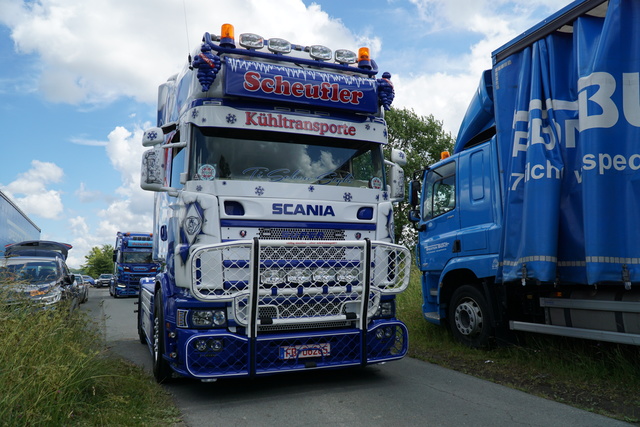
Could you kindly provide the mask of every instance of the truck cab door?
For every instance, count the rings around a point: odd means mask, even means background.
[[[457,239],[460,226],[457,191],[456,161],[453,160],[430,170],[426,174],[425,183],[422,194],[421,218],[419,224],[419,266],[421,271],[439,275],[445,266],[460,250],[460,243]]]

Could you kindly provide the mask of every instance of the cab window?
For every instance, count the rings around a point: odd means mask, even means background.
[[[424,200],[423,211],[423,220],[429,220],[437,217],[455,209],[456,205],[455,176],[455,162],[451,162],[430,171],[429,171],[425,185],[427,195]]]

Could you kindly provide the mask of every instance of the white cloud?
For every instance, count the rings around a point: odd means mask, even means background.
[[[57,190],[47,189],[50,184],[60,182],[64,175],[63,170],[54,163],[44,162],[34,159],[31,163],[31,168],[26,172],[20,174],[16,180],[1,188],[2,190],[14,200],[27,215],[35,215],[49,219],[55,219],[59,217],[63,210],[63,206],[61,196],[61,192]]]

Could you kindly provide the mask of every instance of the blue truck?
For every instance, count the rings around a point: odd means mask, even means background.
[[[393,203],[404,200],[404,153],[392,149],[389,161],[383,155],[388,133],[383,111],[393,102],[393,86],[387,73],[376,79],[377,67],[366,48],[333,51],[321,45],[300,46],[279,38],[268,39],[246,32],[235,39],[232,26],[224,24],[220,36],[204,35],[203,42],[181,72],[159,87],[158,126],[144,132],[143,145],[151,148],[142,155],[141,188],[155,192],[153,241],[155,258],[165,265],[157,277],[143,280],[139,297],[138,326],[141,341],[148,344],[152,356],[155,379],[165,381],[176,374],[205,381],[226,377],[245,377],[306,370],[360,366],[401,359],[408,350],[407,327],[395,317],[395,296],[407,287],[411,262],[410,250],[394,243]]]
[[[515,330],[636,345],[640,345],[640,25],[640,2],[633,0],[584,0],[576,1],[492,53],[493,67],[482,75],[480,85],[463,119],[452,154],[416,173],[409,185],[410,218],[419,230],[415,259],[421,274],[424,319],[436,324],[448,324],[456,339],[474,348],[490,345],[497,340],[512,340]]]
[[[152,233],[144,232],[118,232],[117,235],[113,253],[114,269],[113,279],[109,285],[110,295],[115,298],[127,296],[138,296],[140,285],[140,280],[145,277],[151,276],[155,276],[160,265],[153,261],[152,252]]]

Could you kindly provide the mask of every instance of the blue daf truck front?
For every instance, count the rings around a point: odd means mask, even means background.
[[[383,113],[394,97],[389,74],[376,79],[377,67],[365,47],[357,54],[343,49],[333,52],[324,46],[299,46],[277,38],[266,39],[254,34],[240,34],[237,47],[232,26],[224,25],[220,37],[205,33],[202,44],[182,72],[159,87],[158,127],[145,131],[142,144],[151,148],[143,154],[141,188],[156,192],[154,212],[154,258],[165,265],[155,279],[144,279],[139,298],[138,327],[141,341],[150,347],[156,380],[163,381],[176,374],[208,381],[223,377],[252,376],[299,370],[359,366],[400,359],[407,353],[407,327],[395,317],[395,296],[409,285],[410,252],[394,242],[393,204],[404,198],[403,152],[392,149],[391,160],[384,160],[383,150],[388,133]]]
[[[420,233],[416,256],[422,280],[424,318],[435,324],[448,323],[453,334],[463,343],[476,347],[492,344],[493,338],[511,340],[515,330],[629,344],[640,345],[640,171],[640,2],[633,0],[580,0],[574,2],[493,53],[493,68],[483,74],[479,87],[460,128],[453,154],[417,173],[410,185],[411,216]]]
[[[110,285],[110,294],[115,298],[123,296],[137,296],[139,292],[140,280],[145,277],[155,276],[159,266],[159,264],[153,261],[152,252],[152,233],[144,232],[118,232],[117,235],[113,254],[114,268],[114,279]]]

